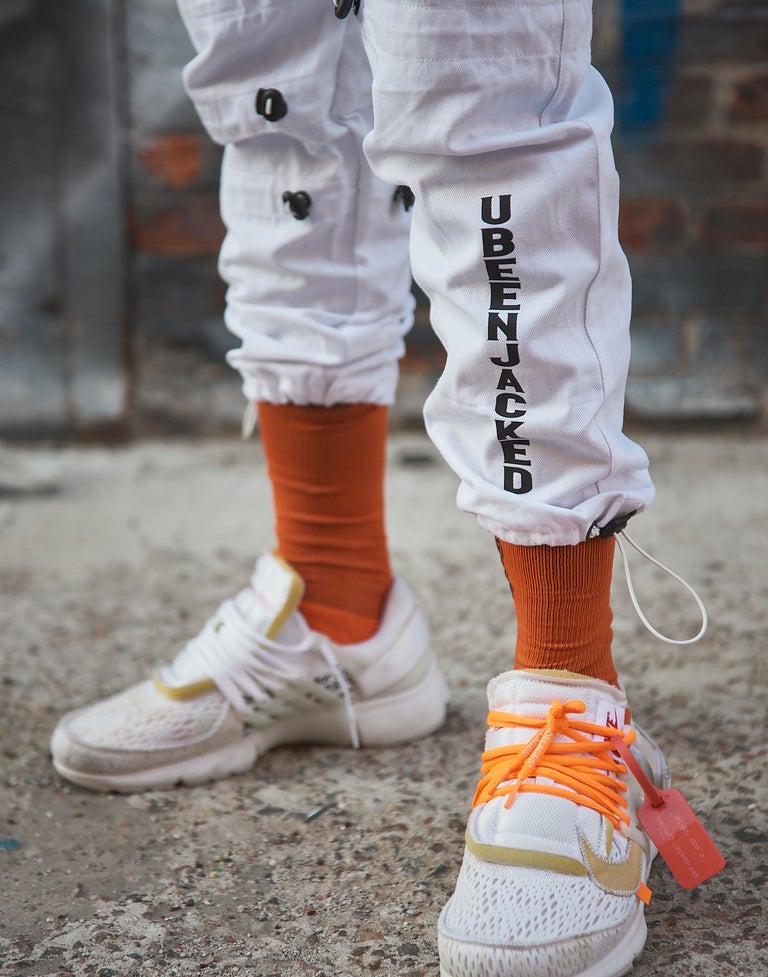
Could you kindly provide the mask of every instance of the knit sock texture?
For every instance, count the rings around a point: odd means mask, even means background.
[[[548,669],[565,670],[594,677],[618,686],[618,677],[611,653],[612,639],[610,593],[615,542],[613,538],[596,538],[574,546],[522,546],[496,540],[513,597],[517,619],[517,638],[514,668],[519,669]]]
[[[388,409],[378,405],[348,404],[325,407],[259,403],[259,427],[273,493],[278,553],[301,575],[307,588],[300,608],[310,626],[338,643],[356,643],[371,637],[378,628],[392,580],[384,519],[384,487]]]

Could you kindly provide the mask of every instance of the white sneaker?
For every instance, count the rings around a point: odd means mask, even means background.
[[[489,728],[475,805],[467,826],[465,855],[454,895],[443,909],[438,923],[441,977],[618,977],[628,972],[646,942],[644,904],[651,895],[645,884],[656,849],[636,819],[643,793],[609,745],[609,737],[619,731],[656,786],[669,787],[669,776],[661,750],[635,726],[627,725],[627,701],[622,691],[598,680],[565,672],[516,671],[503,674],[489,683]]]
[[[430,645],[427,622],[410,590],[398,579],[392,586],[378,633],[364,643],[340,646],[309,628],[297,609],[304,585],[291,566],[269,553],[258,560],[250,586],[225,603],[169,666],[158,671],[154,677],[117,695],[63,716],[53,734],[51,747],[55,769],[66,779],[96,790],[134,791],[169,788],[178,784],[196,784],[247,771],[261,754],[278,745],[298,742],[361,746],[387,746],[432,734],[444,721],[448,691]]]

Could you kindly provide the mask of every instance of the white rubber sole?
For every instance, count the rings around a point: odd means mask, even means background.
[[[302,743],[350,747],[351,743],[345,707],[341,704],[331,709],[294,716],[261,729],[245,727],[243,736],[219,749],[164,766],[121,774],[93,774],[69,769],[54,758],[53,765],[60,775],[70,781],[93,790],[126,793],[197,785],[244,773],[254,765],[258,758],[270,750],[283,745]],[[435,732],[444,722],[448,698],[447,685],[434,657],[427,672],[416,685],[401,692],[364,701],[354,706],[361,747],[380,747],[393,746],[425,737]]]

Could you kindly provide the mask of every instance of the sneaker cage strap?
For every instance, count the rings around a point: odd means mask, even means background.
[[[211,619],[199,636],[188,644],[182,653],[199,663],[201,672],[215,676],[213,680],[221,693],[238,713],[244,712],[248,698],[264,701],[273,692],[278,692],[281,686],[292,679],[294,673],[279,659],[280,646],[263,635],[257,655],[250,655],[247,661],[242,661],[221,639]],[[317,646],[333,675],[341,692],[352,746],[357,750],[361,745],[349,680],[325,640]],[[233,608],[232,602],[225,602],[219,609],[217,616],[226,621],[233,631],[243,627]],[[313,645],[309,635],[294,651],[309,652]]]

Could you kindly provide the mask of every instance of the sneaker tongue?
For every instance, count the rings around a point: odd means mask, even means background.
[[[304,584],[300,577],[285,561],[271,553],[266,553],[260,557],[256,564],[250,583],[250,587],[243,590],[234,598],[234,603],[239,613],[252,629],[270,639],[275,639],[280,633],[289,618],[299,605],[304,591]]]
[[[279,635],[291,642],[292,634],[286,625],[302,598],[305,585],[297,573],[284,561],[270,552],[261,556],[257,562],[249,587],[242,590],[232,601],[245,627],[245,632],[274,639]],[[171,665],[165,667],[158,672],[159,684],[165,687],[177,689],[183,686],[211,680],[202,670],[198,656],[189,651],[195,647],[198,636],[179,654]],[[209,621],[216,627],[220,625],[215,616]]]
[[[622,729],[625,722],[626,698],[621,690],[600,680],[567,672],[540,670],[516,670],[499,675],[490,682],[488,688],[489,709],[537,718],[545,717],[553,702],[557,700],[564,704],[570,701],[582,701],[587,709],[578,718],[587,722]],[[490,745],[497,746],[529,741],[531,731],[524,728],[489,730]]]
[[[575,828],[577,818],[583,825],[591,821],[595,840],[599,835],[601,817],[596,814],[548,795],[535,793],[520,793],[508,809],[504,809],[500,801],[481,806],[474,811],[471,823],[473,836],[483,843],[553,852],[578,858]],[[539,670],[517,670],[501,674],[488,684],[489,709],[522,716],[544,718],[555,700],[563,704],[573,701],[583,702],[587,710],[575,718],[591,723],[624,728],[626,701],[623,691],[599,680],[567,672]],[[507,745],[527,743],[535,732],[530,727],[489,728],[486,740],[486,749]]]

